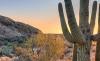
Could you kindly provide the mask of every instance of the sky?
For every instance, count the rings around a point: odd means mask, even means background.
[[[58,3],[61,2],[62,2],[64,8],[64,1],[62,0],[0,0],[0,15],[6,16],[11,18],[15,20],[16,21],[22,22],[33,26],[39,29],[44,33],[62,33],[61,26],[60,27],[60,22],[58,10]],[[72,0],[73,5],[77,21],[78,23],[79,17],[78,19],[79,13],[79,0]],[[91,15],[91,11],[92,5],[94,0],[90,0],[90,2],[89,9]],[[94,31],[95,34],[97,30],[97,25],[94,27],[96,27]],[[65,12],[64,11],[65,15],[66,21],[67,19],[67,17]],[[100,0],[97,1],[100,3]]]

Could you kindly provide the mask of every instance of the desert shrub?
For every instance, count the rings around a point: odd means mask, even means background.
[[[15,50],[17,55],[21,57],[21,60],[25,61],[25,60],[29,60],[30,58],[30,60],[34,60],[35,61],[36,58],[37,60],[38,61],[49,61],[53,59],[53,60],[58,58],[63,54],[64,50],[64,40],[62,39],[58,36],[51,36],[53,35],[49,36],[51,35],[42,34],[38,34],[32,37],[27,39],[27,41],[20,45],[17,45]],[[36,57],[38,58],[34,57],[34,53],[32,49],[34,48],[40,48],[41,49],[38,57]],[[24,57],[26,59],[24,60]]]
[[[56,59],[57,56],[61,56],[63,52],[64,44],[61,40],[51,40],[53,41],[49,40],[48,43],[45,48],[46,48],[46,52],[47,56],[51,57],[55,57]]]
[[[13,47],[10,43],[9,45],[0,47],[0,52],[2,55],[11,56],[9,55],[13,54],[14,50],[13,52]]]
[[[15,51],[16,49],[16,55],[19,56],[19,61],[32,61],[33,59],[33,53],[31,48],[28,48],[16,47]]]
[[[36,56],[35,58],[34,53],[32,49],[34,47],[37,47],[41,45],[42,47],[43,43],[44,42],[40,42],[43,40],[43,36],[42,38],[43,34],[39,35],[41,34],[39,34],[32,37],[28,38],[26,38],[28,39],[24,42],[20,44],[15,45],[14,49],[15,48],[16,55],[20,57],[19,58],[20,60],[18,61],[26,61],[24,60],[29,61],[31,61],[36,59]],[[33,46],[33,45],[34,45],[35,46]]]
[[[59,37],[54,36],[50,35],[52,36],[48,35],[44,35],[45,37],[45,41],[41,40],[44,42],[42,42],[44,45],[43,44],[44,48],[43,48],[45,52],[40,56],[39,61],[49,61],[53,59],[53,60],[59,58],[60,58],[61,55],[63,55],[64,49],[64,40],[62,39],[58,36]],[[41,44],[41,41],[40,42]]]
[[[43,34],[36,34],[38,35],[34,36],[33,41],[33,48],[34,46],[43,47],[45,45],[46,41],[45,35]]]

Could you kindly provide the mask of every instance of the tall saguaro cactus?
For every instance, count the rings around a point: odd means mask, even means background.
[[[93,34],[93,31],[95,23],[96,12],[97,8],[96,9],[97,5],[97,3],[98,2],[94,1],[92,10],[91,21],[89,25],[89,8],[88,10],[89,4],[89,0],[80,0],[80,11],[79,18],[80,16],[79,28],[76,22],[76,20],[72,4],[71,0],[64,0],[65,4],[66,14],[67,12],[68,23],[70,28],[71,34],[69,31],[66,24],[63,11],[62,5],[63,4],[59,3],[58,7],[60,19],[63,33],[66,39],[70,42],[74,44],[73,59],[73,61],[90,61],[90,55],[91,41],[94,39],[92,38],[93,36],[94,38]],[[92,37],[91,38],[91,34],[92,36]]]

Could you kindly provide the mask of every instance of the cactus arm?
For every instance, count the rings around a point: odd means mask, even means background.
[[[88,7],[89,7],[89,0],[80,0],[80,12],[79,11],[80,21],[79,24],[81,26],[83,27],[84,26],[84,27],[89,25],[88,18],[89,18],[89,10],[88,10]],[[84,26],[84,25],[86,25]],[[81,28],[81,27],[80,28]]]
[[[60,3],[59,2],[58,7],[59,13],[61,25],[64,36],[69,42],[74,42],[73,38],[68,29],[66,24],[63,11],[62,4]]]
[[[61,23],[62,29],[64,36],[68,41],[73,43],[74,42],[75,42],[72,36],[68,30],[65,20],[63,12],[62,4],[60,3],[59,2],[58,7],[60,17],[60,21]],[[73,52],[74,50],[73,55],[73,61],[77,61],[77,44],[74,44],[74,48]]]
[[[90,24],[91,34],[93,34],[94,27],[95,25],[95,21],[97,8],[97,1],[94,1],[93,4],[92,11]]]
[[[68,19],[68,23],[71,31],[71,35],[72,34],[75,41],[79,43],[83,43],[86,42],[82,33],[79,29],[77,23],[76,24],[76,19],[74,13],[72,4],[71,0],[64,0],[65,2],[65,6]]]
[[[85,37],[86,36],[91,35],[90,34],[90,30],[89,19],[89,8],[88,10],[89,4],[89,0],[80,0],[80,5],[79,18],[80,16],[79,21],[79,26],[81,30]],[[84,38],[87,39],[86,37]]]
[[[90,27],[88,19],[89,21],[89,8],[88,10],[89,4],[89,0],[80,0],[80,5],[79,18],[80,16],[79,21],[79,26],[81,30],[84,35],[85,36],[91,35],[90,34]],[[85,39],[87,40],[86,36]]]
[[[96,36],[97,40],[95,41],[97,41],[96,52],[96,61],[100,61],[100,36]],[[99,5],[99,10],[98,23],[98,32],[100,35],[100,3]]]

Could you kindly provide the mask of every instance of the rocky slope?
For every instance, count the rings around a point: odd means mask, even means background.
[[[0,15],[0,41],[3,40],[17,41],[16,40],[18,41],[18,39],[23,39],[21,38],[26,37],[34,35],[40,33],[42,33],[40,30],[27,24],[21,23],[22,22],[17,22],[7,17],[3,16]]]
[[[24,40],[27,40],[27,38],[33,36],[37,34],[43,34],[42,31],[41,31],[38,29],[27,24],[26,24],[19,22],[13,20],[13,19],[3,16],[0,15],[0,57],[7,56],[13,56],[14,53],[15,55],[14,51],[14,47],[15,45],[26,41]]]

